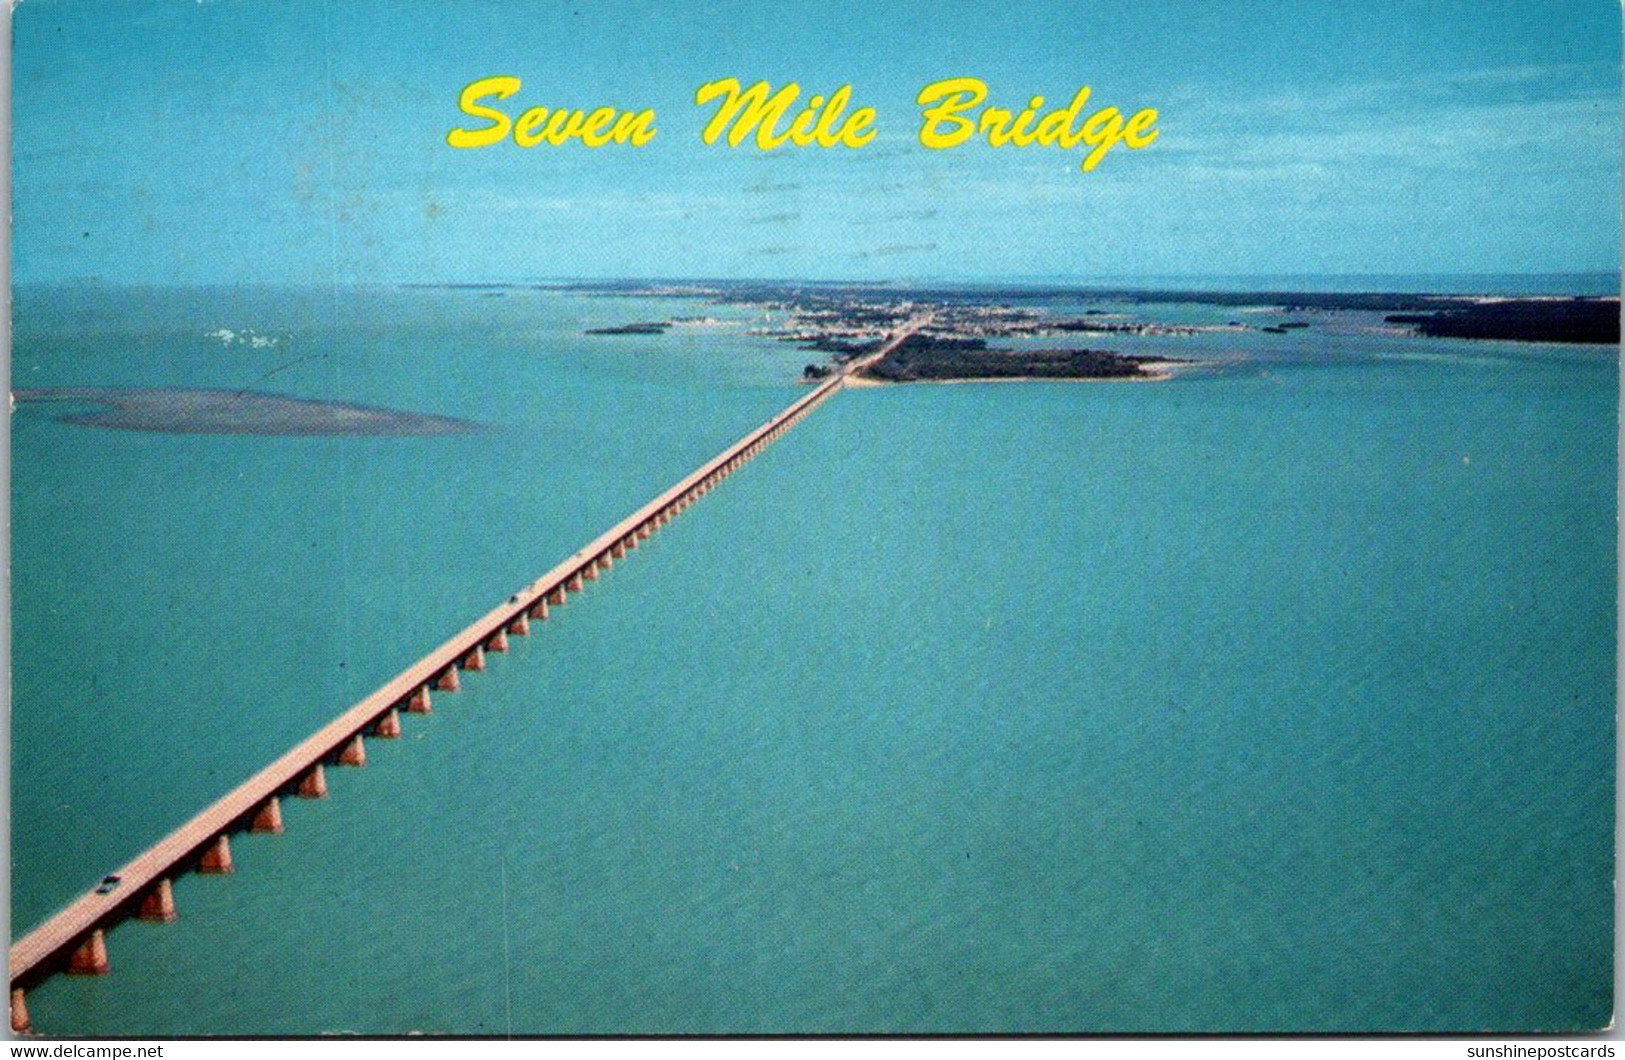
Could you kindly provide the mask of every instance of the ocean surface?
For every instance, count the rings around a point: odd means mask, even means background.
[[[1358,317],[1299,315],[1305,331],[1113,338],[1110,348],[1212,361],[1165,384],[1042,383],[849,389],[451,694],[395,741],[369,740],[366,769],[329,769],[330,799],[284,803],[285,835],[234,838],[235,875],[177,880],[177,924],[126,923],[109,934],[110,977],[50,980],[28,996],[35,1028],[51,1035],[1493,1030],[1600,1027],[1612,1002],[1617,349],[1417,339],[1374,333]],[[32,288],[17,291],[13,386],[243,389],[471,421],[468,433],[397,437],[197,435],[60,423],[71,405],[22,403],[13,417],[12,935],[13,939],[467,623],[796,397],[805,352],[744,333],[762,310],[536,291]],[[1185,323],[1274,322],[1272,310],[1174,305],[1112,308]],[[733,322],[648,336],[583,336],[586,327],[706,313]]]

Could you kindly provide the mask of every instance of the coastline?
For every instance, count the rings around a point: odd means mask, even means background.
[[[1071,383],[1149,383],[1170,381],[1183,369],[1193,366],[1199,362],[1179,361],[1150,361],[1143,364],[1144,374],[1133,376],[1026,376],[974,377],[946,379],[883,380],[852,374],[847,376],[844,385],[849,387],[866,388],[917,385],[960,385],[964,384],[1052,382]]]

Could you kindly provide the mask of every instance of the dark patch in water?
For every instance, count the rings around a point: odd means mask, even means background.
[[[460,419],[338,402],[297,398],[246,390],[75,387],[15,390],[14,399],[22,404],[51,402],[97,406],[89,411],[74,412],[57,417],[58,422],[84,426],[178,434],[235,434],[242,435],[391,437],[456,435],[480,430],[480,425]]]

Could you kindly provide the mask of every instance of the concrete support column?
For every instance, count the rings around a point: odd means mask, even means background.
[[[103,929],[97,928],[82,940],[71,956],[67,974],[72,975],[106,975],[110,970]]]
[[[300,781],[297,791],[299,797],[309,799],[325,798],[327,794],[327,788],[324,769],[321,764],[316,764]]]
[[[26,1004],[25,991],[20,988],[13,988],[11,992],[10,1005],[10,1024],[13,1032],[19,1034],[27,1033],[31,1030]]]
[[[547,598],[547,603],[556,606],[561,606],[565,604],[567,596],[567,589],[563,586],[559,586],[551,590]]]
[[[256,813],[251,823],[249,831],[256,834],[281,834],[283,830],[279,799],[275,796],[271,796],[260,808]]]
[[[177,918],[171,880],[167,877],[159,879],[158,884],[144,897],[137,919],[148,922],[163,923],[174,922]]]
[[[494,653],[504,653],[508,651],[508,643],[505,630],[500,628],[489,637],[485,645],[485,649]]]
[[[598,565],[596,561],[591,561],[581,570],[580,577],[588,581],[593,581],[597,579],[598,573]]]
[[[626,546],[623,541],[618,540],[611,546],[610,555],[612,559],[624,559],[626,552]]]
[[[517,636],[528,636],[530,631],[528,612],[522,612],[509,623],[508,632]]]
[[[549,615],[549,604],[551,600],[552,592],[535,603],[530,610],[530,617],[539,621],[544,621],[548,619]]]
[[[379,719],[374,729],[374,735],[379,738],[390,739],[400,738],[401,728],[398,712],[392,707]]]
[[[429,685],[424,685],[417,688],[407,702],[404,709],[407,713],[422,714],[427,714],[431,712],[431,697]]]
[[[597,558],[595,562],[599,570],[609,570],[613,565],[613,558],[609,552],[601,553]]]
[[[637,549],[641,535],[634,533],[627,536],[622,544],[623,556],[626,551]]]
[[[221,875],[233,873],[233,867],[228,836],[223,833],[218,835],[205,847],[197,871],[201,874]]]
[[[365,765],[366,759],[364,739],[362,735],[358,733],[348,740],[341,751],[337,760],[339,766],[360,767]]]
[[[570,576],[565,585],[566,590],[570,592],[581,592],[583,588],[583,578],[581,572],[578,571]]]
[[[461,664],[463,669],[475,672],[484,671],[485,665],[484,648],[477,644],[463,659]]]
[[[457,666],[453,664],[440,674],[435,684],[436,689],[447,692],[456,692],[460,685],[460,680]]]
[[[167,923],[176,921],[178,917],[173,892],[172,879],[163,876],[145,896],[138,917],[141,921]]]

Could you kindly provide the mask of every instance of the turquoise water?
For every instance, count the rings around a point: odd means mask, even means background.
[[[1608,1020],[1612,989],[1616,350],[1309,335],[1224,337],[1244,359],[1164,385],[1036,384],[864,389],[842,393],[544,625],[394,742],[370,741],[367,769],[330,771],[331,799],[285,806],[286,836],[238,838],[236,876],[178,881],[179,924],[125,924],[110,935],[113,976],[52,980],[29,996],[35,1026],[58,1034],[1363,1030],[1597,1027]],[[325,303],[258,291],[221,322],[218,300],[148,294],[152,331],[104,337],[82,313],[19,334],[17,385],[248,385],[238,356],[277,358],[187,337],[287,312],[290,343],[317,356],[264,388],[467,417],[492,426],[477,436],[425,439],[200,439],[68,428],[24,406],[15,428],[14,934],[792,397],[798,353],[731,332],[588,340],[579,328],[695,309],[558,296],[380,292]]]

